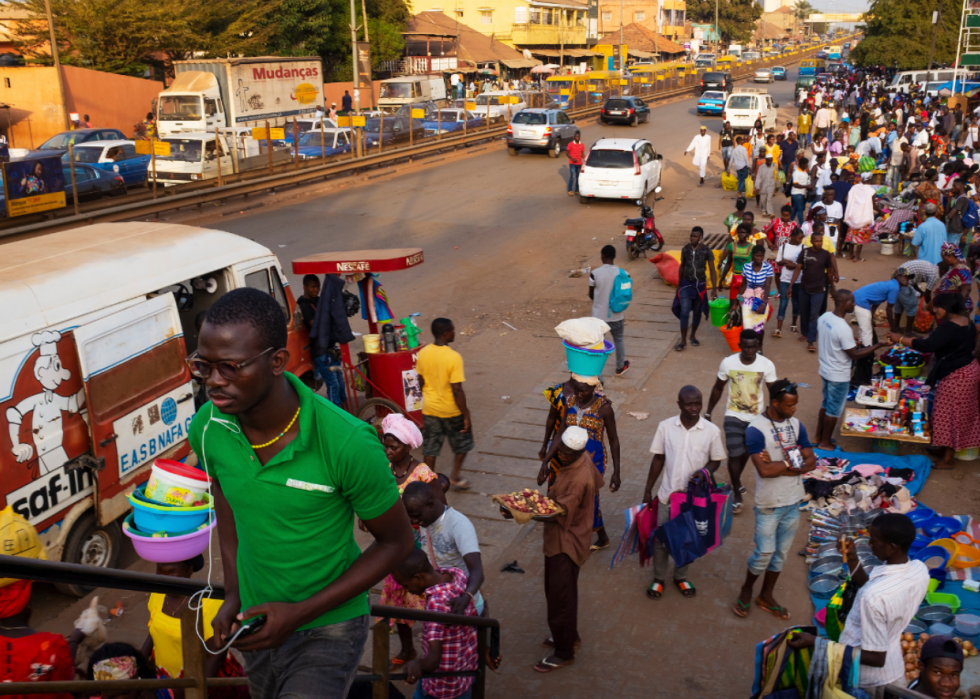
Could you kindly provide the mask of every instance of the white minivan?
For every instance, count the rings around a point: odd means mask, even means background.
[[[579,179],[580,203],[586,204],[597,198],[619,199],[628,200],[644,199],[661,184],[662,166],[662,154],[657,153],[650,142],[644,139],[602,138],[594,143],[586,155]]]
[[[776,128],[778,104],[773,102],[766,88],[742,87],[736,87],[728,97],[722,115],[722,119],[729,122],[735,131],[741,131],[750,132],[757,119],[761,119],[765,130]]]

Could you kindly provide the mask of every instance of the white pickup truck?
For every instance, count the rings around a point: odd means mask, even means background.
[[[472,111],[478,116],[486,118],[489,110],[489,118],[491,122],[507,119],[527,107],[527,99],[524,93],[520,91],[507,90],[509,91],[492,91],[481,94],[476,97],[476,108]],[[516,103],[512,98],[517,97]]]

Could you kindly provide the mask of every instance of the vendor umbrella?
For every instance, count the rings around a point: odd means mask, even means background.
[[[559,66],[556,64],[547,64],[543,65],[539,65],[532,68],[530,72],[533,73],[553,73]]]
[[[939,91],[938,95],[944,97],[948,97],[952,95],[951,89],[947,88],[943,88]]]

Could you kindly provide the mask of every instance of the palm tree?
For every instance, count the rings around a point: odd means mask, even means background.
[[[798,34],[798,24],[800,20],[805,21],[809,15],[818,12],[807,0],[796,0],[793,6],[794,18],[796,21],[796,29]]]

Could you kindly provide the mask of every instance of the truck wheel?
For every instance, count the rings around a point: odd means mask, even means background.
[[[368,423],[380,430],[381,420],[389,414],[392,413],[404,414],[404,410],[399,405],[392,401],[384,398],[371,398],[361,403],[358,412],[358,418],[363,421]]]
[[[79,518],[73,526],[67,538],[62,556],[62,562],[109,568],[115,567],[119,557],[122,541],[120,525],[115,521],[100,527],[96,524],[95,512],[89,511]],[[64,594],[81,597],[96,588],[67,583],[56,583],[54,587]]]

